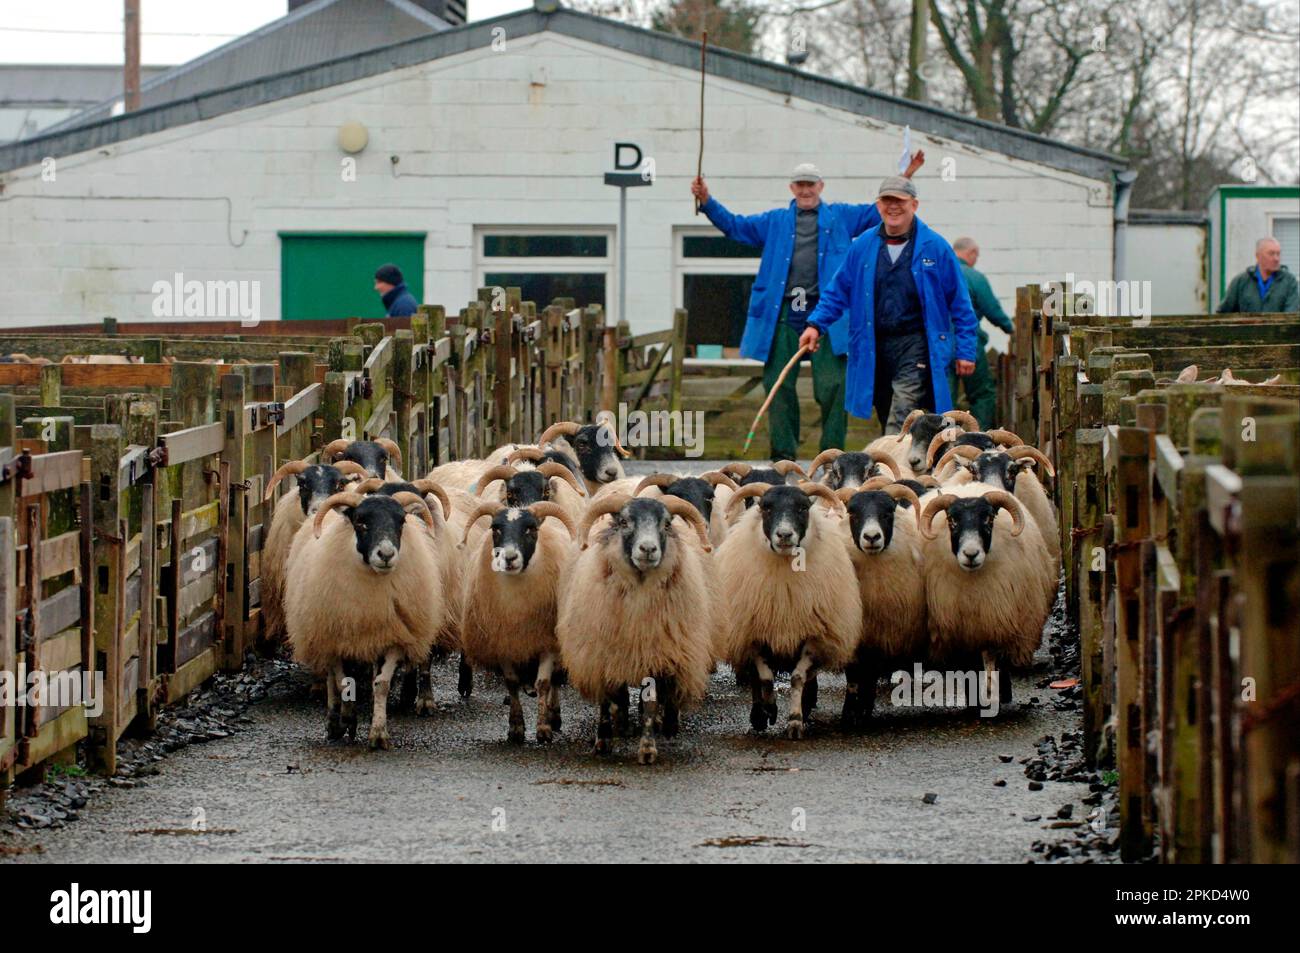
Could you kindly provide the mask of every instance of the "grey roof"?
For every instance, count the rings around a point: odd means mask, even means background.
[[[72,106],[91,106],[111,96],[120,96],[123,85],[123,68],[117,65],[73,64],[0,64],[0,108],[23,107],[54,108]],[[141,66],[142,79],[155,77],[169,68],[164,66]]]
[[[1128,213],[1128,224],[1180,224],[1205,225],[1209,219],[1204,211],[1187,210],[1144,209],[1131,208]]]
[[[141,107],[148,107],[194,97],[211,91],[377,49],[450,28],[450,24],[409,0],[313,0],[280,18],[141,84]],[[62,131],[109,117],[121,94],[120,84],[111,97],[55,126],[48,131]]]
[[[504,26],[512,39],[549,31],[691,70],[699,69],[699,44],[677,37],[565,9],[548,14],[528,9],[410,40],[399,44],[253,80],[58,133],[0,148],[0,172],[38,162],[42,157],[72,154],[188,123],[491,45],[493,27]],[[712,49],[706,64],[710,74],[897,125],[911,125],[915,130],[1110,182],[1111,174],[1128,166],[1123,157],[1059,142],[1046,137],[809,74],[787,66],[720,49]]]

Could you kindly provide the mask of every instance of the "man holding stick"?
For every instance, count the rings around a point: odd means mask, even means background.
[[[788,206],[749,216],[733,214],[712,197],[702,177],[692,181],[692,192],[706,216],[728,238],[762,248],[763,254],[752,290],[740,355],[764,362],[764,390],[770,392],[783,368],[795,354],[808,316],[818,304],[820,290],[828,285],[848,252],[851,241],[881,223],[878,206],[821,202],[824,183],[818,169],[809,162],[796,167],[789,182],[793,199]],[[842,321],[830,325],[831,347],[812,355],[813,391],[822,413],[821,449],[843,448],[846,437],[845,387],[848,322]],[[773,397],[769,420],[772,460],[797,459],[800,428],[796,366]],[[918,150],[903,175],[909,179],[924,162],[924,153]]]
[[[821,291],[820,300],[798,342],[817,352],[820,336],[842,321],[847,310],[848,363],[847,376],[848,412],[867,419],[875,409],[884,433],[897,433],[908,413],[918,407],[938,414],[953,408],[946,372],[955,359],[955,373],[963,378],[975,370],[978,323],[959,264],[950,244],[915,215],[919,202],[914,182],[899,176],[883,180],[876,200],[882,224],[853,243],[839,271]]]

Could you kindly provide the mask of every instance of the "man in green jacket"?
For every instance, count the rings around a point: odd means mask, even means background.
[[[999,304],[986,277],[974,267],[979,257],[979,246],[971,237],[959,237],[952,244],[967,285],[973,309],[978,317],[988,321],[1010,335],[1014,333],[1014,326]],[[988,336],[981,323],[977,328],[977,358],[974,372],[964,379],[964,389],[971,412],[985,430],[995,427],[996,386],[987,361]],[[950,377],[950,390],[956,395],[955,378]]]
[[[1249,267],[1232,280],[1217,310],[1220,313],[1258,313],[1300,311],[1300,287],[1295,276],[1281,262],[1281,250],[1279,242],[1275,238],[1265,237],[1256,242],[1256,265]]]

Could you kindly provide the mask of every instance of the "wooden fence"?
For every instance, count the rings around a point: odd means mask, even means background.
[[[510,441],[529,442],[557,419],[589,420],[619,389],[612,368],[636,365],[625,354],[646,342],[618,338],[598,307],[579,309],[563,299],[539,310],[515,289],[485,290],[454,318],[432,305],[407,321],[294,323],[271,328],[186,327],[104,325],[99,335],[31,331],[0,334],[0,352],[57,361],[68,355],[125,355],[133,364],[0,363],[0,672],[99,673],[103,681],[102,712],[84,704],[37,708],[0,706],[0,794],[11,779],[72,758],[78,741],[88,740],[90,762],[109,774],[115,769],[116,742],[127,729],[149,730],[161,705],[177,702],[219,669],[238,670],[260,634],[260,555],[274,501],[263,502],[264,486],[280,463],[309,457],[331,439],[387,437],[398,443],[408,476]]]
[[[1158,316],[1142,327],[1132,320],[1098,317],[1070,289],[1027,287],[1018,291],[1016,327],[1002,407],[1018,434],[1039,444],[1055,462],[1068,611],[1080,632],[1085,743],[1091,763],[1119,771],[1122,856],[1133,861],[1157,851],[1165,862],[1297,862],[1300,853],[1300,571],[1300,315]],[[1177,374],[1195,363],[1204,379],[1228,369],[1252,381],[1280,374],[1280,384],[1179,383]]]

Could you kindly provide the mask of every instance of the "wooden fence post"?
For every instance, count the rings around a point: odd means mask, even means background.
[[[91,426],[91,472],[94,500],[94,578],[95,659],[94,668],[104,673],[103,713],[91,722],[89,751],[92,763],[110,777],[116,770],[116,742],[121,704],[120,693],[122,670],[120,618],[121,578],[124,568],[126,541],[123,537],[124,496],[119,467],[123,446],[122,428],[114,423]]]
[[[247,605],[247,485],[244,479],[248,469],[246,453],[247,419],[244,409],[246,401],[246,383],[243,374],[230,373],[221,378],[221,417],[224,426],[225,442],[221,457],[222,464],[229,467],[229,481],[224,488],[226,509],[225,576],[217,585],[224,594],[222,626],[222,648],[223,666],[226,670],[237,671],[242,667],[246,645]]]

